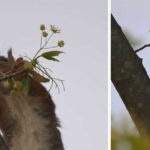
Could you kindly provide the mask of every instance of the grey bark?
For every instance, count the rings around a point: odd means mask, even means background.
[[[111,75],[112,81],[121,98],[127,109],[139,132],[142,136],[146,136],[150,137],[150,80],[144,67],[142,63],[142,59],[138,57],[138,56],[130,45],[128,41],[122,31],[121,28],[116,21],[112,15],[111,22]]]

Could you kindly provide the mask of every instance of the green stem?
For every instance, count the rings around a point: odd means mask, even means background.
[[[50,75],[46,70],[44,67],[39,64],[38,65],[37,69],[38,69],[49,78],[52,82],[50,89],[52,88],[53,84],[54,83],[56,87],[57,88],[59,93],[60,93],[60,90],[58,85],[54,78],[50,76]]]
[[[36,59],[37,55],[39,54],[42,49],[44,49],[45,45],[46,46],[53,35],[53,32],[49,37],[48,39],[45,43],[36,53],[33,58],[34,59]]]
[[[46,74],[48,78],[52,80],[52,84],[54,81],[54,83],[58,89],[58,90],[60,94],[60,90],[58,85],[56,81],[56,80],[60,82],[61,82],[63,89],[65,92],[65,87],[63,82],[65,81],[57,78],[55,78],[51,77],[49,73],[47,71],[42,65],[38,64],[40,68],[42,68],[43,71],[44,69],[44,74]],[[41,70],[40,69],[40,71],[41,71]],[[51,89],[51,88],[50,87],[50,89]]]
[[[44,48],[48,43],[51,38],[52,38],[53,34],[53,32],[49,37],[47,41],[45,43],[42,48]]]
[[[40,44],[40,49],[42,46],[42,33],[41,35]]]
[[[46,49],[57,48],[59,46],[57,45],[55,46],[43,48]]]

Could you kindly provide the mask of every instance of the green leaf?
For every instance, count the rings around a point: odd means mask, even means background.
[[[29,76],[27,74],[27,77],[26,75],[22,81],[23,85],[23,91],[26,96],[29,94],[31,84],[31,80]]]
[[[62,53],[64,52],[60,51],[48,51],[50,52],[46,52],[42,54],[41,53],[41,57],[45,58],[46,59],[54,61],[58,61],[58,62],[60,61],[56,59],[53,57],[58,56]]]
[[[60,62],[58,59],[52,57],[47,60],[50,60]]]

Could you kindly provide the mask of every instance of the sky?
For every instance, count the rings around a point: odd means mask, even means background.
[[[148,0],[136,1],[138,0],[112,0],[112,13],[114,16],[116,20],[122,28],[124,30],[130,32],[131,36],[132,34],[134,38],[141,41],[140,44],[132,48],[136,49],[146,44],[150,43],[150,16],[149,9],[150,1]],[[130,117],[123,103],[115,89],[113,85],[112,86],[111,92],[112,96],[112,115],[114,119],[115,120],[119,120],[125,116],[129,119],[132,124]],[[147,48],[142,51],[138,53],[139,57],[143,58],[143,64],[149,76],[150,76],[150,48]]]
[[[107,150],[107,80],[107,0],[56,0],[55,1],[49,0],[28,0],[24,1],[16,0],[11,1],[7,0],[1,0],[0,3],[0,55],[6,55],[8,49],[12,47],[15,57],[27,55],[32,57],[33,55],[39,47],[40,43],[40,35],[39,26],[44,23],[48,30],[50,24],[58,26],[62,32],[60,35],[54,36],[51,42],[53,44],[59,40],[65,40],[65,46],[62,50],[66,53],[60,56],[61,63],[50,63],[41,59],[43,64],[53,70],[53,76],[58,77],[65,80],[65,91],[61,90],[60,95],[55,88],[50,92],[57,107],[57,114],[61,121],[62,127],[61,131],[65,147],[66,150]]]

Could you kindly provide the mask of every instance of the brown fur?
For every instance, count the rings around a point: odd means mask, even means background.
[[[59,129],[59,122],[56,116],[55,111],[55,106],[53,102],[51,97],[44,87],[38,82],[32,79],[31,84],[31,89],[29,95],[25,96],[21,91],[12,96],[8,95],[8,91],[3,88],[0,82],[0,90],[1,88],[0,95],[0,128],[4,136],[5,141],[8,146],[10,150],[64,150]],[[8,51],[8,59],[3,58],[5,57],[0,57],[0,72],[6,72],[11,68],[15,61],[12,55],[12,51]]]

